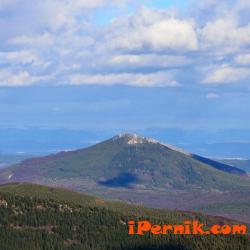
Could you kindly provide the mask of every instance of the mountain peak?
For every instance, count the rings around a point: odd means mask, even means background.
[[[118,134],[117,136],[113,137],[114,142],[115,140],[119,140],[121,139],[125,140],[127,144],[131,144],[131,145],[135,144],[152,143],[159,143],[159,142],[153,139],[146,137],[140,136],[136,134],[132,134],[127,133],[123,134]]]
[[[169,149],[188,155],[191,155],[184,150],[171,145],[170,144],[162,143],[156,140],[149,137],[140,136],[136,134],[122,133],[120,134],[119,134],[114,137],[113,136],[113,141],[120,140],[122,139],[124,141],[128,144],[130,145],[143,144],[145,143],[156,144],[166,147]]]
[[[148,189],[150,188],[168,190],[169,188],[178,189],[200,188],[205,189],[231,190],[237,187],[249,188],[249,182],[247,178],[239,179],[239,176],[229,176],[228,173],[244,175],[244,171],[239,170],[233,167],[224,164],[218,163],[200,156],[186,153],[181,150],[170,145],[161,143],[155,140],[135,134],[119,134],[119,135],[90,147],[74,151],[55,154],[44,157],[29,159],[9,168],[0,171],[0,183],[13,182],[25,182],[54,183],[59,185],[63,185],[66,178],[68,181],[66,185],[82,190],[86,187],[76,183],[86,183],[87,189],[88,183],[93,183],[93,187],[97,190],[103,190],[100,186],[115,187],[130,187],[131,185],[136,188]]]

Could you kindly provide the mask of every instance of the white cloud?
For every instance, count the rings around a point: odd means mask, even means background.
[[[29,36],[25,35],[19,36],[12,38],[10,42],[13,44],[18,45],[24,45],[33,47],[42,46],[52,46],[54,43],[54,38],[52,34],[48,33],[43,33],[45,34]]]
[[[105,6],[107,6],[111,4],[120,5],[124,4],[125,1],[123,0],[91,0],[93,1],[85,0],[79,0],[71,1],[67,0],[69,1],[64,1],[66,2],[70,5],[75,9],[81,8],[86,9],[92,9],[99,8]]]
[[[0,62],[2,66],[9,67],[14,76],[6,74],[0,81],[23,85],[26,78],[27,84],[35,84],[40,81],[40,76],[45,78],[53,74],[53,84],[66,83],[65,79],[70,79],[70,84],[101,84],[105,85],[120,84],[135,86],[177,86],[177,80],[181,82],[187,79],[187,84],[197,83],[197,79],[203,79],[202,83],[209,84],[218,84],[245,81],[249,76],[247,65],[250,65],[249,47],[250,43],[250,22],[249,17],[246,13],[250,7],[248,0],[230,1],[202,0],[193,5],[201,15],[198,19],[196,14],[190,13],[189,17],[183,16],[177,11],[166,9],[159,10],[145,7],[136,10],[130,13],[120,9],[114,15],[114,19],[102,25],[95,25],[95,16],[92,11],[97,8],[101,8],[109,6],[121,6],[126,2],[131,4],[132,0],[46,0],[42,1],[34,0],[0,0],[0,10],[1,14],[0,27],[1,50],[0,55]],[[175,68],[178,75],[174,75],[170,68]],[[222,66],[207,67],[207,65],[222,65]],[[162,70],[168,70],[164,74]]]
[[[106,37],[106,41],[109,47],[108,48],[128,51],[135,50],[141,50],[158,51],[171,50],[190,51],[198,49],[198,42],[194,22],[190,20],[184,20],[172,17],[163,12],[150,10],[144,8],[134,15],[114,21],[110,33]]]
[[[168,73],[163,72],[165,73],[160,72],[162,73],[141,74],[139,73],[135,74],[131,73],[111,74],[104,74],[88,75],[80,74],[76,75],[72,75],[70,78],[70,84],[73,85],[116,85],[114,84],[125,85],[143,87],[158,87],[169,86],[174,87],[179,85],[176,81],[172,79],[172,76]]]
[[[204,84],[222,84],[238,82],[244,80],[250,76],[250,71],[248,68],[238,67],[233,67],[229,65],[223,65],[213,69],[209,72],[208,72],[203,81]]]
[[[4,8],[9,5],[13,4],[17,1],[13,0],[0,0],[0,10]]]
[[[250,65],[250,54],[242,54],[238,55],[235,59],[235,62],[240,65]]]
[[[177,67],[186,65],[191,64],[191,60],[183,56],[164,55],[152,54],[144,54],[140,55],[128,54],[124,54],[118,55],[120,54],[112,56],[109,60],[108,58],[108,64],[112,66],[112,67],[129,68],[136,69],[141,68],[156,67],[158,68]]]
[[[40,64],[41,62],[38,55],[37,56],[36,52],[29,50],[23,50],[19,51],[3,52],[0,52],[0,62],[4,63],[9,62],[9,63],[22,64]]]
[[[229,18],[219,19],[207,23],[205,27],[201,30],[201,35],[203,47],[207,47],[211,48],[215,47],[219,47],[218,52],[215,49],[216,53],[227,52],[231,53],[239,49],[250,45],[250,23],[244,26],[240,26],[234,18],[230,17]]]
[[[4,70],[0,70],[0,86],[14,87],[15,86],[28,86],[33,84],[39,81],[45,80],[45,77],[38,76],[34,76],[30,75],[30,73],[26,71],[12,72],[13,71],[6,69],[2,69]]]
[[[217,1],[219,0],[202,0],[198,1],[194,0],[190,3],[194,13],[201,17],[204,21],[205,20],[211,19],[210,20],[216,19],[224,17],[231,15],[231,17],[237,17],[241,18],[242,11],[247,11],[248,13],[248,8],[250,8],[250,2],[247,0],[236,0],[238,1],[223,0]]]
[[[239,10],[248,10],[246,9],[250,8],[250,2],[247,0],[239,0],[237,1],[236,2],[236,9]]]
[[[216,99],[220,98],[220,95],[216,93],[207,93],[206,98],[209,99]]]
[[[21,22],[20,25],[25,25],[37,31],[37,28],[42,27],[45,29],[54,30],[81,25],[80,24],[79,19],[80,16],[81,22],[89,18],[89,12],[95,9],[105,7],[116,6],[120,6],[124,4],[124,0],[72,0],[45,0],[41,1],[35,0],[27,0],[23,1],[19,0],[0,0],[0,10],[11,12],[13,15],[9,15],[9,22]]]

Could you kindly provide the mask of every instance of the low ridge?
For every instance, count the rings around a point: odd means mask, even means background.
[[[215,237],[190,237],[190,235],[174,235],[171,231],[167,236],[161,237],[154,235],[147,234],[139,237],[128,235],[128,221],[148,220],[153,224],[165,224],[174,225],[178,224],[182,225],[184,221],[190,220],[191,221],[197,220],[204,225],[204,231],[216,224],[225,225],[241,224],[241,223],[220,217],[207,216],[197,213],[152,209],[148,209],[141,206],[135,206],[124,203],[107,201],[99,198],[78,193],[62,189],[58,189],[32,184],[18,184],[0,185],[0,216],[1,231],[0,235],[1,249],[11,250],[16,249],[24,250],[31,249],[57,249],[64,250],[69,249],[104,250],[113,249],[120,250],[124,249],[137,250],[147,249],[162,250],[177,250],[181,249],[186,250],[191,249],[195,250],[206,249],[247,249],[248,245],[247,235],[222,235]]]

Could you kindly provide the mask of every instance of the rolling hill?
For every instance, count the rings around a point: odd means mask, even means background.
[[[192,155],[168,145],[162,144],[151,139],[134,135],[124,135],[119,135],[111,139],[85,149],[67,152],[63,152],[45,157],[29,159],[22,162],[12,167],[0,172],[1,181],[11,180],[12,181],[34,181],[43,178],[54,178],[58,179],[63,178],[71,179],[80,177],[84,179],[90,179],[101,185],[124,187],[139,185],[146,188],[166,188],[185,189],[190,188],[223,189],[229,189],[241,187],[249,187],[249,183],[240,177],[245,175],[244,171],[234,167],[207,159],[196,155]]]
[[[204,236],[176,235],[170,234],[166,236],[159,236],[146,234],[143,236],[134,236],[128,235],[128,221],[148,220],[153,223],[174,225],[175,224],[181,224],[187,220],[197,220],[207,228],[214,224],[225,225],[237,224],[237,222],[219,217],[205,216],[201,214],[176,211],[169,211],[153,209],[149,209],[139,206],[133,206],[125,203],[117,202],[112,202],[91,196],[78,193],[63,189],[58,189],[32,184],[17,184],[4,185],[0,185],[0,239],[1,249],[10,250],[49,249],[47,250],[58,249],[62,250],[66,249],[103,250],[113,249],[118,250],[123,249],[130,250],[153,250],[168,249],[175,250],[226,249],[230,250],[239,249],[247,249],[249,246],[249,235],[243,236],[233,235],[219,236]]]
[[[250,183],[249,178],[243,170],[199,156],[191,154],[170,145],[163,144],[152,139],[129,134],[121,134],[91,147],[73,151],[66,152],[62,152],[44,157],[36,158],[25,160],[21,163],[0,171],[0,183],[15,182],[29,182],[69,188],[75,190],[97,195],[107,198],[125,200],[133,203],[137,203],[155,207],[188,210],[206,206],[216,202],[225,203],[234,202],[236,206],[238,202],[250,200]],[[226,213],[229,217],[250,220],[250,214],[245,214],[242,209],[235,214]],[[223,216],[223,210],[218,213]]]

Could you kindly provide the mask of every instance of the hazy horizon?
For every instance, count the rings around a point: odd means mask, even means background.
[[[9,0],[0,2],[1,23],[0,38],[0,128],[1,139],[0,152],[36,151],[45,152],[67,148],[82,147],[107,138],[119,132],[134,132],[151,136],[161,140],[207,156],[230,157],[250,157],[247,151],[250,143],[250,89],[249,80],[250,50],[249,5],[247,1],[224,1],[205,0],[197,2],[193,1],[134,1],[127,0],[115,1],[63,1],[53,0],[41,2]],[[78,131],[78,135],[74,138],[74,132],[61,133],[61,129]],[[6,128],[13,128],[12,132],[7,133],[9,137],[5,136]],[[58,131],[45,134],[46,129]],[[45,138],[39,138],[39,133],[43,134]],[[26,133],[21,132],[21,128],[26,129]],[[80,131],[86,131],[85,136]]]

